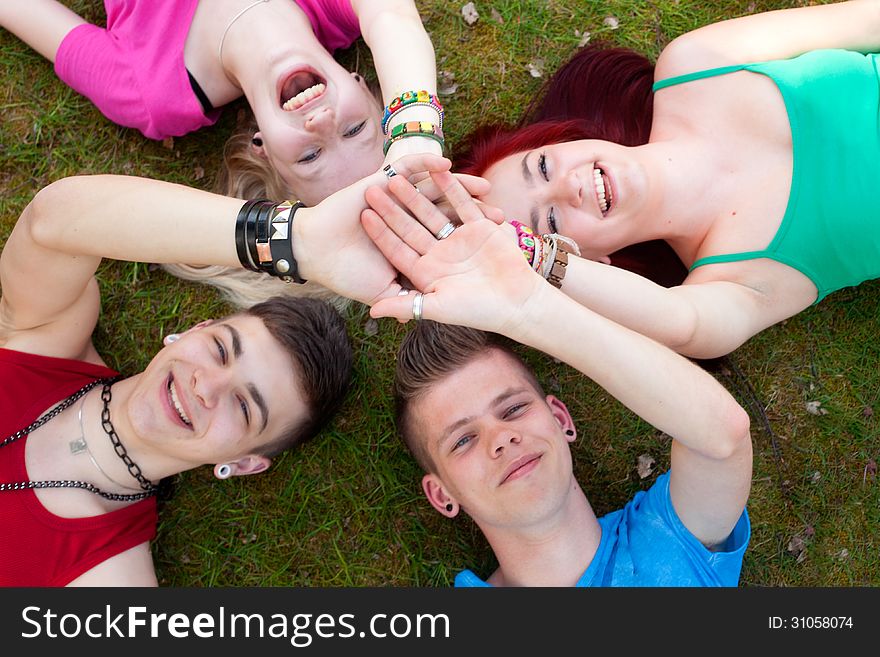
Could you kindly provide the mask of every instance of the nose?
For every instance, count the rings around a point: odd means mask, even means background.
[[[583,202],[583,185],[576,171],[572,170],[562,175],[557,176],[555,180],[551,181],[553,202],[562,205],[568,205],[576,208],[580,208]]]
[[[326,106],[317,110],[308,117],[305,122],[305,128],[309,131],[318,134],[323,134],[335,130],[336,121],[334,109]]]
[[[492,452],[492,456],[495,458],[502,456],[505,451],[522,442],[522,437],[518,432],[513,430],[508,426],[500,426],[494,433],[490,442],[490,448]]]
[[[213,367],[205,367],[194,370],[191,383],[193,393],[199,403],[207,408],[213,408],[217,403],[224,391],[228,389],[229,385],[230,372],[227,368]]]

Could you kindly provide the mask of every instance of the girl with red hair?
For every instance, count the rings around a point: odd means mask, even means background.
[[[487,128],[473,138],[463,168],[488,178],[493,189],[481,199],[542,233],[560,233],[576,240],[583,258],[570,258],[563,290],[590,308],[694,358],[710,358],[729,353],[758,332],[797,313],[836,290],[880,276],[880,177],[878,173],[880,90],[877,68],[880,43],[880,4],[875,0],[856,1],[770,12],[717,23],[678,37],[663,50],[652,73],[649,61],[619,52],[591,48],[580,54],[553,79],[551,99],[531,108],[524,125],[511,132]],[[689,270],[682,284],[667,288],[623,269],[605,266],[622,247],[658,239],[665,240]]]

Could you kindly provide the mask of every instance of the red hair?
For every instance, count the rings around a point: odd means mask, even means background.
[[[511,155],[551,144],[587,139],[597,139],[634,147],[647,143],[650,134],[653,108],[653,82],[654,66],[647,58],[635,51],[598,44],[592,44],[580,50],[547,81],[536,99],[530,105],[516,127],[497,125],[484,125],[468,135],[454,157],[457,171],[481,176],[495,163]],[[661,239],[625,247],[611,255],[612,264],[634,272],[667,287],[681,283],[688,272],[670,246]]]

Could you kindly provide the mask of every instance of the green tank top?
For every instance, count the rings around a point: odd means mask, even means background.
[[[806,53],[796,58],[716,68],[656,81],[654,91],[677,84],[743,70],[765,75],[775,83],[781,93],[789,119],[793,149],[793,168],[789,199],[778,231],[765,250],[709,256],[695,261],[690,270],[708,264],[766,258],[775,260],[797,269],[814,283],[818,291],[816,303],[835,290],[880,277],[880,76],[877,69],[878,55],[841,50],[821,50]]]

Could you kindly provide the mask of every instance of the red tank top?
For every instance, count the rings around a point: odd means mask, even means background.
[[[155,498],[149,498],[103,515],[86,518],[62,518],[51,513],[43,507],[32,490],[0,492],[0,586],[63,586],[105,560],[155,537],[157,517]],[[44,411],[93,379],[116,375],[113,370],[81,361],[46,357],[0,348],[0,440],[30,424]],[[27,436],[0,449],[0,482],[28,481],[24,458]]]

